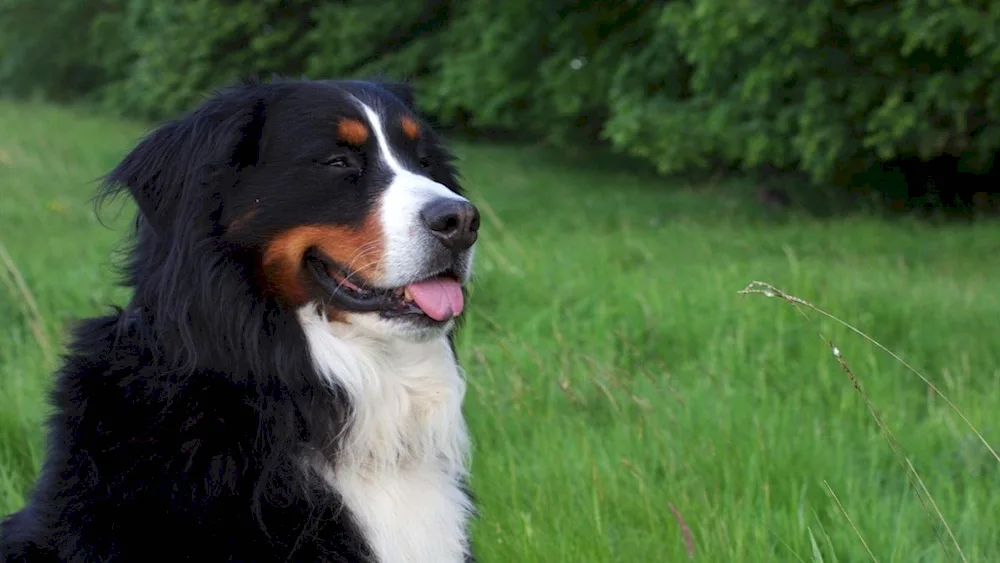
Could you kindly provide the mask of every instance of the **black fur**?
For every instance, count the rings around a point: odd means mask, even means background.
[[[134,290],[129,304],[104,317],[87,320],[78,326],[51,395],[54,413],[48,423],[47,457],[26,506],[3,522],[0,537],[0,559],[6,562],[83,561],[361,561],[369,551],[340,502],[319,479],[301,470],[294,461],[308,451],[334,456],[348,404],[314,373],[304,336],[293,312],[261,277],[260,254],[269,234],[308,220],[350,224],[362,220],[379,185],[377,174],[341,178],[315,165],[314,160],[335,151],[332,120],[346,111],[346,91],[394,111],[412,110],[412,92],[405,86],[358,82],[279,81],[271,83],[247,82],[222,91],[186,117],[164,125],[145,139],[108,175],[106,197],[125,190],[136,200],[140,212],[126,270],[126,283]],[[431,132],[404,157],[430,161],[429,175],[460,192],[448,152]],[[248,224],[233,230],[234,221],[263,198],[269,205]]]

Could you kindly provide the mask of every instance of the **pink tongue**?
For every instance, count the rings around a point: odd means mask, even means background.
[[[409,293],[416,305],[428,316],[438,321],[444,321],[459,315],[464,307],[464,301],[461,286],[458,281],[448,278],[436,278],[419,282],[408,286]]]

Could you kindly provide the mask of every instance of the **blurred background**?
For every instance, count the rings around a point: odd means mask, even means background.
[[[483,508],[475,530],[481,561],[1000,561],[1000,456],[1000,346],[999,181],[993,165],[1000,139],[1000,0],[855,0],[499,1],[0,0],[0,515],[20,506],[39,466],[46,394],[69,324],[126,299],[112,269],[131,211],[94,215],[95,182],[153,125],[193,107],[214,88],[247,77],[380,77],[413,83],[421,112],[454,142],[466,188],[485,215],[469,321],[458,344],[469,380],[467,411],[476,446],[472,484]],[[778,287],[747,296],[738,292],[757,279]]]

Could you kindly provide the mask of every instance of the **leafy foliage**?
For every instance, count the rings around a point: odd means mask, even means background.
[[[59,99],[95,98],[121,112],[160,119],[195,104],[207,89],[249,75],[365,76],[374,74],[414,82],[424,110],[442,123],[485,131],[503,131],[562,144],[601,141],[671,172],[718,166],[752,168],[762,165],[804,172],[818,182],[844,181],[877,163],[954,156],[967,170],[987,171],[1000,144],[1000,49],[1000,0],[830,0],[758,2],[751,0],[595,1],[389,0],[313,3],[302,0],[191,0],[180,4],[147,0],[0,0],[0,85],[11,94],[41,93]]]
[[[12,94],[24,96],[39,94],[61,101],[79,98],[91,93],[107,79],[98,52],[102,44],[102,39],[89,33],[98,23],[102,4],[113,10],[115,2],[103,2],[99,0],[1,0],[0,5],[0,88]]]

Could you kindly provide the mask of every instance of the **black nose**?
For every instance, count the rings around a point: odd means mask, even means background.
[[[480,223],[480,216],[477,208],[467,201],[444,198],[433,200],[421,210],[421,217],[428,228],[445,246],[454,251],[459,251],[468,249],[476,242]]]

